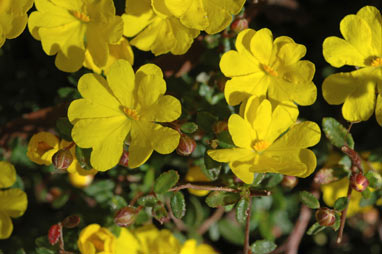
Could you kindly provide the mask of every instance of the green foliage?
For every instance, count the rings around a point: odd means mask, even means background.
[[[186,205],[184,195],[180,192],[174,192],[171,198],[170,202],[171,208],[173,213],[176,218],[180,219],[185,215],[186,209]]]
[[[274,242],[266,240],[257,240],[250,246],[251,248],[252,253],[261,254],[266,254],[271,252],[276,249],[277,245]]]
[[[239,223],[244,224],[246,221],[248,215],[247,214],[247,210],[249,206],[249,202],[248,199],[244,198],[242,198],[237,202],[236,207],[236,218]]]
[[[169,171],[162,173],[156,180],[154,186],[154,192],[161,194],[166,192],[174,186],[175,186],[179,179],[179,175],[177,171],[173,170],[169,170]]]
[[[317,222],[315,223],[307,230],[307,234],[310,235],[315,235],[320,232],[326,228],[325,226],[322,226]]]
[[[312,209],[316,209],[320,208],[320,205],[318,200],[312,193],[305,191],[301,191],[300,194],[300,200],[308,207]]]
[[[340,197],[342,198],[337,199],[334,204],[334,207],[333,208],[338,211],[343,211],[346,207],[348,205],[348,201],[347,197]]]
[[[56,128],[60,136],[61,137],[66,140],[68,141],[72,141],[71,133],[73,126],[68,119],[69,118],[64,117],[60,117],[56,122]]]
[[[206,201],[207,205],[214,208],[221,206],[224,206],[236,203],[240,198],[240,194],[236,193],[220,191],[215,191],[213,192],[212,192],[207,196]]]
[[[196,123],[192,122],[188,122],[183,124],[182,123],[181,130],[183,132],[189,134],[191,134],[197,131],[198,129],[198,125]]]
[[[350,148],[354,149],[354,141],[352,136],[343,125],[342,125],[335,119],[331,117],[324,117],[322,120],[322,124],[323,132],[324,130],[326,136],[333,145],[339,148],[347,144]]]

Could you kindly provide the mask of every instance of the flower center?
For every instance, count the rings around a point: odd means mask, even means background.
[[[268,148],[270,144],[266,141],[262,140],[257,140],[259,141],[255,141],[252,147],[255,151],[260,152],[261,152]]]
[[[103,240],[100,239],[98,235],[94,235],[89,238],[90,241],[94,246],[97,251],[104,251],[104,244],[105,244]]]
[[[131,109],[126,107],[125,106],[123,110],[124,112],[129,118],[134,120],[138,120],[140,119],[140,115],[138,113],[135,109]]]
[[[41,156],[46,152],[49,150],[53,149],[53,147],[52,147],[45,142],[43,141],[39,141],[37,145],[37,151],[40,155]]]
[[[378,57],[376,58],[371,62],[371,66],[378,67],[378,66],[382,66],[382,57]]]
[[[277,77],[278,75],[277,71],[276,71],[269,66],[264,64],[263,63],[262,67],[265,72],[272,76],[273,76]]]
[[[71,14],[79,20],[86,23],[90,22],[90,17],[84,13],[79,11],[75,11],[74,10],[70,11]]]

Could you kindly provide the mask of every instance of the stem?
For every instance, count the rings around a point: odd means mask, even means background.
[[[68,146],[64,148],[64,150],[68,150],[72,148],[75,144],[74,142],[71,142]]]
[[[142,192],[138,192],[130,202],[129,204],[130,206],[134,206],[138,199],[143,196],[144,193]]]
[[[345,225],[346,218],[348,207],[348,205],[350,201],[352,190],[351,185],[349,182],[347,197],[347,201],[348,201],[346,206],[344,210],[342,211],[341,216],[340,226],[336,242],[338,243],[336,244],[340,244],[342,240],[344,227]]]
[[[247,216],[246,220],[245,235],[244,250],[244,254],[251,254],[250,247],[250,242],[249,244],[250,236],[250,220],[251,210],[252,202],[252,198],[249,198],[248,203],[248,207],[246,211]]]
[[[201,225],[197,231],[198,234],[201,235],[202,235],[207,232],[210,227],[217,221],[222,217],[225,211],[224,207],[220,206],[221,207],[218,207],[212,215],[212,216],[205,220],[203,224]]]

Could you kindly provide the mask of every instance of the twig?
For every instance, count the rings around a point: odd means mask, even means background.
[[[202,235],[207,232],[210,227],[217,221],[222,217],[225,211],[224,207],[218,207],[212,215],[207,219],[204,222],[199,228],[197,231],[198,234],[201,235]]]
[[[251,210],[252,202],[252,198],[249,198],[248,203],[248,207],[246,211],[246,216],[247,214],[246,220],[245,233],[244,250],[244,254],[251,254],[250,247],[250,220]]]
[[[348,207],[348,205],[350,201],[352,190],[351,184],[349,181],[347,196],[347,204],[344,210],[342,211],[340,221],[340,227],[338,233],[336,242],[338,243],[336,244],[340,244],[342,240],[344,227],[345,225],[346,218]]]
[[[138,192],[133,198],[130,202],[129,204],[130,206],[134,206],[138,199],[143,196],[144,193],[142,192]]]

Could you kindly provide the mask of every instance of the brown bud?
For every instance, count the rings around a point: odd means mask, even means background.
[[[333,226],[336,221],[335,211],[326,207],[322,208],[321,208],[316,211],[315,216],[318,223],[322,226]]]
[[[282,186],[288,188],[292,189],[293,188],[297,185],[298,181],[298,178],[294,176],[289,176],[285,175],[283,178],[282,182],[281,183]]]
[[[248,23],[247,19],[243,18],[238,18],[232,22],[231,26],[231,30],[235,32],[236,33],[238,33],[248,28]]]
[[[80,217],[75,215],[71,215],[71,216],[66,217],[62,222],[63,227],[68,228],[75,228],[80,222]]]
[[[130,206],[127,206],[118,210],[114,218],[114,222],[119,226],[121,227],[125,227],[131,225],[135,222],[137,215],[141,209]]]
[[[350,181],[352,189],[359,192],[362,192],[368,187],[369,183],[368,179],[361,173],[356,173],[358,174],[354,174],[350,177]]]
[[[218,123],[217,121],[213,127],[213,130],[215,134],[218,134],[226,130],[228,130],[228,122],[226,121],[218,121]]]
[[[119,162],[119,165],[126,167],[128,167],[129,157],[129,152],[124,150]]]
[[[71,164],[73,160],[73,157],[71,153],[68,149],[60,149],[59,151],[54,154],[52,158],[52,162],[56,169],[66,170]]]
[[[187,135],[183,134],[181,134],[181,135],[178,147],[177,146],[176,152],[180,155],[184,156],[188,156],[195,150],[196,146],[196,142],[192,138]]]

